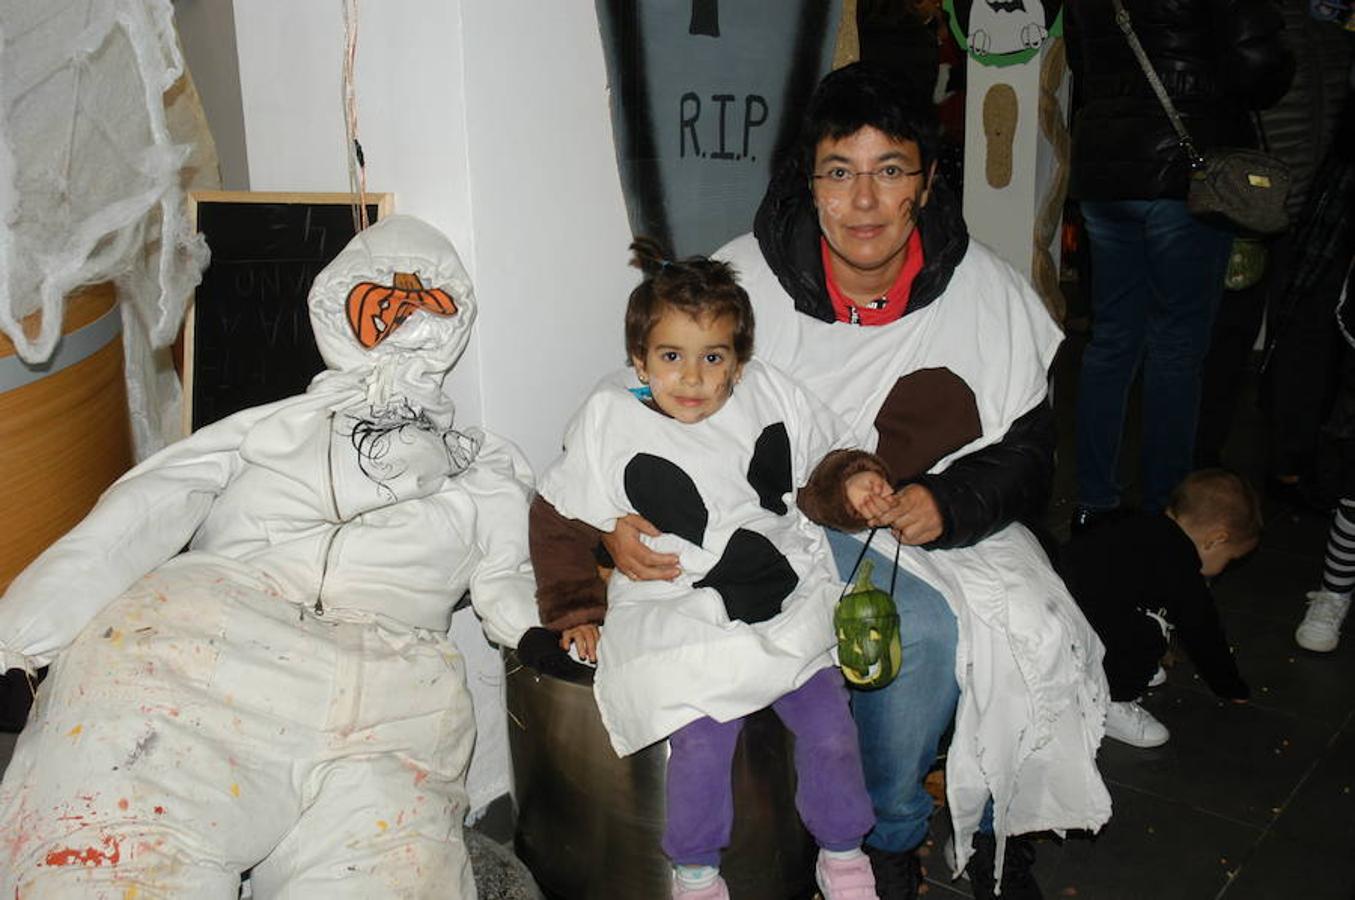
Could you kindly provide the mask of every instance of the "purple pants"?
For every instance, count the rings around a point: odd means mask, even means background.
[[[847,691],[839,669],[831,667],[821,670],[799,688],[775,701],[771,707],[795,738],[796,805],[804,825],[822,849],[835,850],[856,848],[875,822],[872,807],[865,785],[856,729],[849,710]],[[704,716],[670,735],[670,756],[667,769],[667,820],[662,848],[675,865],[719,865],[721,851],[730,841],[733,820],[732,761],[743,719],[721,723]]]

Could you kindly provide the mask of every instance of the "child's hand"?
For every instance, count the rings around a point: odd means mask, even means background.
[[[579,657],[590,662],[597,662],[597,648],[600,637],[600,627],[594,624],[585,624],[563,630],[560,640],[560,647],[564,650],[568,651],[571,645],[576,645]]]
[[[893,494],[893,490],[884,477],[873,471],[857,472],[848,478],[844,486],[848,502],[860,517],[873,524],[870,520],[884,513],[889,507],[887,501]]]

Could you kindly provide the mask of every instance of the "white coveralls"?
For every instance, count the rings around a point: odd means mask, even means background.
[[[461,832],[466,806],[464,779],[475,731],[460,658],[446,636],[453,607],[468,588],[491,637],[510,646],[536,619],[526,537],[531,472],[515,447],[488,434],[456,431],[442,381],[466,344],[476,308],[471,286],[450,242],[419,220],[393,216],[361,233],[316,279],[310,297],[312,324],[328,368],[303,395],[240,412],[151,457],[112,486],[89,516],[21,573],[0,601],[0,663],[7,669],[52,664],[0,788],[0,896],[234,898],[247,869],[255,897],[475,897]],[[349,289],[362,280],[390,286],[394,273],[411,273],[454,298],[454,315],[415,311],[371,349],[364,349],[345,315]]]

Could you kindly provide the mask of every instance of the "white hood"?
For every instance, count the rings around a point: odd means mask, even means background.
[[[315,278],[309,297],[310,316],[317,345],[330,371],[319,375],[311,390],[360,389],[374,408],[384,407],[393,396],[412,401],[446,425],[450,424],[451,402],[442,392],[442,381],[466,348],[477,307],[471,282],[451,242],[435,228],[414,217],[397,215],[385,218],[355,236],[343,251]],[[383,297],[383,304],[398,303],[404,292],[391,292],[398,279],[405,285],[415,275],[425,292],[442,291],[455,307],[455,314],[446,315],[407,305],[408,316],[393,326],[371,322],[377,300],[373,299],[359,315],[361,323],[351,321],[349,297],[360,284],[374,284],[373,295]],[[368,335],[387,329],[373,346],[365,347],[356,330],[360,323]]]

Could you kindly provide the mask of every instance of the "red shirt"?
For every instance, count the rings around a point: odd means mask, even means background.
[[[825,238],[821,238],[821,254],[828,292],[838,321],[869,326],[885,324],[896,320],[902,316],[906,310],[913,281],[922,268],[924,262],[922,245],[919,231],[915,227],[908,239],[904,252],[904,263],[896,280],[883,297],[879,298],[867,305],[858,305],[842,294],[835,282],[830,261],[830,249]]]

